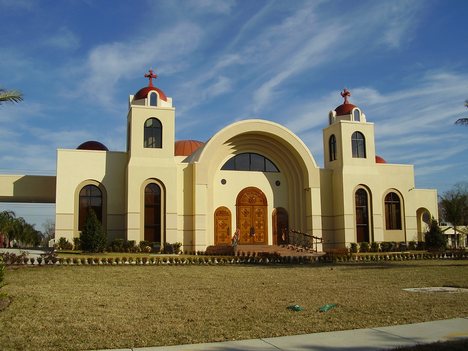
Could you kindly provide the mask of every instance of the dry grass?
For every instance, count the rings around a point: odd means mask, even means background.
[[[243,339],[392,325],[468,316],[468,293],[412,293],[401,290],[410,287],[441,286],[455,286],[468,287],[468,261],[407,261],[375,264],[355,264],[324,266],[174,266],[128,266],[26,267],[7,270],[6,279],[7,285],[1,289],[12,298],[11,304],[0,313],[0,343],[2,350],[38,349],[43,350],[80,350],[106,348],[124,348]],[[318,313],[318,308],[327,303],[336,303],[337,307],[325,313]],[[303,312],[292,312],[285,307],[297,303],[305,308]]]

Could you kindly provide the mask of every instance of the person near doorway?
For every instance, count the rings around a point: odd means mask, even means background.
[[[237,228],[232,238],[232,245],[235,249],[237,246],[239,241],[240,235],[240,230],[241,229]]]

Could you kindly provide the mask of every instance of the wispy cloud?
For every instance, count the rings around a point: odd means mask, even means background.
[[[60,27],[54,34],[49,37],[44,41],[44,45],[54,48],[66,50],[74,50],[78,48],[80,44],[80,40],[78,36],[67,27]]]

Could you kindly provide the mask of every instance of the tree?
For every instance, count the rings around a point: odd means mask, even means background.
[[[440,202],[441,216],[443,220],[451,224],[454,229],[456,240],[456,247],[459,247],[460,238],[460,234],[457,229],[459,226],[468,224],[468,182],[461,182],[454,185],[453,188],[443,194],[440,198]]]
[[[86,218],[84,227],[80,235],[80,242],[82,250],[88,252],[103,252],[106,246],[107,241],[107,237],[102,227],[102,225],[95,214],[94,210],[90,209]]]
[[[468,125],[468,118],[459,118],[455,123],[455,124],[464,125]],[[465,100],[465,107],[467,107],[468,109],[468,100]]]
[[[10,246],[10,242],[14,239],[12,238],[13,234],[13,226],[14,220],[16,216],[14,212],[12,211],[5,211],[7,210],[0,212],[0,232],[4,237],[6,241],[6,246],[8,247]]]
[[[445,236],[442,232],[437,222],[434,218],[432,218],[431,223],[429,229],[425,234],[425,245],[428,250],[442,250],[446,248],[447,240]]]
[[[49,243],[49,241],[55,237],[55,222],[51,219],[47,219],[43,225],[43,241],[42,245],[45,247],[48,247]]]
[[[5,102],[19,102],[23,100],[23,96],[21,92],[17,90],[8,90],[0,88],[0,105],[4,103]]]

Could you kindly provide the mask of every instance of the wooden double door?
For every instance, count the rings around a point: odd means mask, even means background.
[[[239,244],[262,244],[264,245],[268,243],[268,216],[267,209],[268,209],[266,196],[264,194],[260,189],[253,187],[249,187],[244,189],[238,194],[236,202],[237,214],[237,227],[240,231]]]

